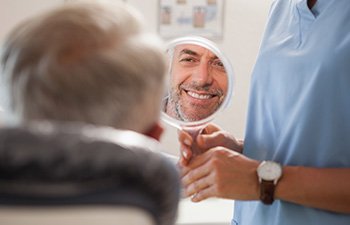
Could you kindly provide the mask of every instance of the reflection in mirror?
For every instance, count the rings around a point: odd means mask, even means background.
[[[197,36],[188,36],[175,39],[169,42],[167,51],[169,63],[169,70],[167,90],[163,99],[163,106],[162,117],[163,121],[179,129],[183,129],[189,132],[194,137],[198,134],[205,125],[215,117],[218,113],[227,107],[233,93],[234,76],[232,66],[229,61],[214,43],[207,39]]]
[[[220,57],[207,48],[196,44],[185,44],[187,43],[177,45],[168,50],[170,66],[170,81],[168,95],[164,103],[164,112],[171,117],[177,120],[186,121],[197,121],[202,120],[210,116],[216,112],[223,102],[228,91],[228,78],[225,67]]]
[[[232,67],[229,61],[214,43],[207,39],[197,36],[188,36],[175,39],[169,43],[167,51],[169,59],[169,71],[167,91],[163,99],[163,106],[162,119],[167,123],[179,129],[184,130],[190,134],[194,141],[208,122],[212,120],[218,113],[227,107],[233,93],[234,76]],[[191,148],[193,156],[197,154],[201,151],[198,147],[196,142],[193,142]]]

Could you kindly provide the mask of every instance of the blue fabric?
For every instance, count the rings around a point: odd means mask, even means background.
[[[307,0],[278,0],[273,3],[257,61],[253,72],[244,152],[247,156],[259,160],[273,160],[285,165],[296,165],[314,167],[350,167],[350,0],[318,0],[312,11],[307,7]],[[276,200],[272,206],[266,206],[257,201],[245,202],[236,201],[234,219],[232,224],[249,225],[350,225],[350,214],[339,214]]]

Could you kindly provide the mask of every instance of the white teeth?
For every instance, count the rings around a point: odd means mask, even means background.
[[[202,95],[192,92],[188,91],[187,94],[194,98],[201,99],[207,99],[211,98],[211,95]]]

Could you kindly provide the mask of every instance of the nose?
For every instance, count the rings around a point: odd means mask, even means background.
[[[209,63],[206,61],[201,61],[195,69],[192,75],[193,76],[192,79],[199,85],[205,85],[210,84],[213,82],[213,78],[211,73]]]

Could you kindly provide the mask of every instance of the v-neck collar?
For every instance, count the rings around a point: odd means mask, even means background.
[[[313,7],[312,7],[311,11],[316,18],[331,4],[332,4],[332,0],[317,0],[317,1]]]
[[[329,5],[330,4],[332,4],[333,0],[318,0],[312,8],[311,11],[309,8],[307,4],[307,0],[291,0],[292,2],[294,1],[295,6],[297,14],[296,14],[298,18],[297,18],[299,25],[299,42],[298,46],[303,43],[309,31],[312,26],[316,21],[323,13]]]
[[[314,6],[310,10],[307,4],[307,0],[294,0],[299,11],[300,15],[300,16],[304,17],[304,18],[312,21],[316,19],[328,5],[329,3],[330,5],[332,1],[330,0],[317,0],[317,1]]]

